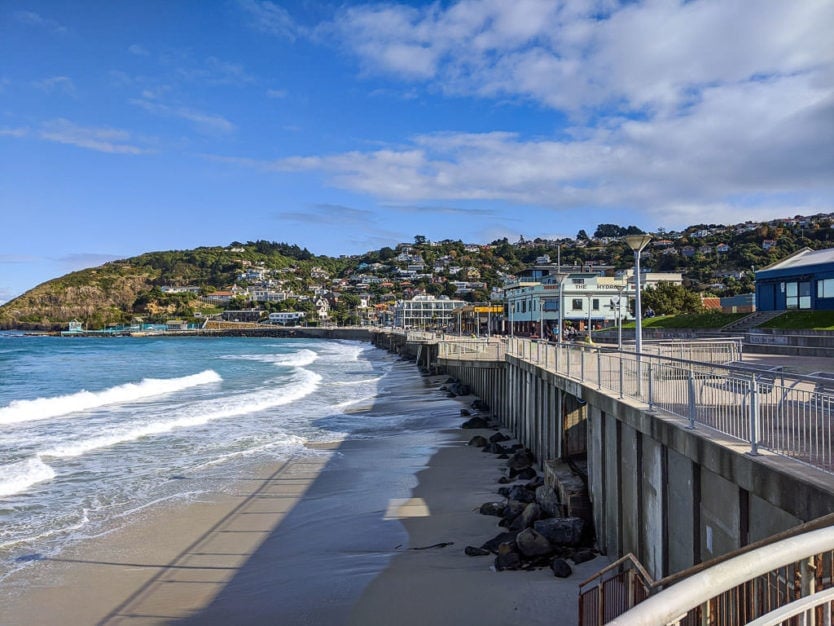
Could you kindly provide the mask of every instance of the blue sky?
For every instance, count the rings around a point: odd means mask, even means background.
[[[320,254],[353,254],[412,239],[415,234],[483,243],[498,238],[573,236],[602,222],[671,229],[699,223],[726,223],[834,211],[834,3],[820,0],[564,1],[355,2],[236,0],[87,0],[83,2],[6,0],[0,3],[0,302],[69,271],[145,252],[262,239],[296,243]]]

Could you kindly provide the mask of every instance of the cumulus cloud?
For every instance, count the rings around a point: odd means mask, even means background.
[[[60,93],[65,95],[74,96],[76,93],[76,88],[74,82],[70,77],[64,76],[55,76],[42,79],[33,83],[35,87],[47,93]]]
[[[68,32],[66,27],[54,20],[42,17],[39,13],[31,11],[16,11],[13,15],[18,22],[28,25],[44,29],[53,33],[60,34]]]
[[[26,136],[29,132],[29,129],[25,127],[17,127],[15,128],[0,128],[0,136],[5,136],[19,138]]]
[[[75,146],[101,152],[119,154],[141,154],[149,151],[130,142],[132,136],[127,131],[106,127],[86,127],[77,125],[65,119],[61,118],[44,123],[40,128],[39,135],[41,139]]]

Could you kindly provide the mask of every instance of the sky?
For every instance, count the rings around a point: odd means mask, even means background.
[[[728,224],[834,211],[834,2],[827,0],[472,0],[425,2],[365,2],[313,0],[85,0],[81,2],[0,0],[0,303],[48,280],[75,270],[151,251],[213,246],[261,239],[298,244],[319,255],[357,254],[422,236],[484,244],[499,238],[571,237],[605,223],[671,230],[702,223]]]

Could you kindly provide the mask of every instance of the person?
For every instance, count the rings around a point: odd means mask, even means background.
[[[645,314],[645,317],[650,318],[654,317],[655,315],[655,313],[651,307],[647,307]]]

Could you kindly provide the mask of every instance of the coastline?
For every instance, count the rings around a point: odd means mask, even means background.
[[[477,432],[448,427],[349,441],[286,461],[260,464],[236,478],[234,490],[220,489],[194,502],[152,508],[117,531],[78,543],[57,558],[40,561],[4,581],[2,626],[26,624],[359,624],[461,624],[552,623],[556,617],[565,623],[576,623],[576,584],[601,567],[599,559],[577,566],[569,579],[555,579],[549,570],[498,573],[491,569],[492,557],[468,557],[462,552],[466,545],[479,545],[499,532],[495,518],[477,514],[479,504],[495,499],[502,461],[465,444]],[[419,403],[419,411],[453,425],[465,397],[449,400],[436,392],[437,381],[421,381],[423,387],[406,401]],[[385,411],[384,398],[373,411]]]

